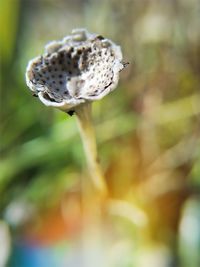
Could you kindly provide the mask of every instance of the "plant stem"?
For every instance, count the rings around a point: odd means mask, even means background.
[[[88,166],[93,184],[98,191],[101,196],[104,197],[106,196],[108,192],[106,183],[98,160],[98,156],[97,149],[95,133],[93,125],[92,118],[91,103],[86,103],[82,105],[81,105],[76,109],[76,113],[78,122],[79,129],[84,148]]]

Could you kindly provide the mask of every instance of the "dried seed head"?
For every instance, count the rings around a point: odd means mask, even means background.
[[[34,95],[37,95],[44,104],[48,106],[53,106],[61,109],[65,111],[69,111],[76,106],[87,101],[91,101],[100,99],[114,89],[117,85],[120,71],[124,68],[122,61],[122,55],[120,47],[115,44],[111,41],[99,35],[90,33],[84,29],[77,29],[72,31],[72,34],[66,37],[61,41],[54,41],[45,46],[45,51],[44,55],[35,58],[29,62],[26,73],[26,81],[29,88],[33,91]]]

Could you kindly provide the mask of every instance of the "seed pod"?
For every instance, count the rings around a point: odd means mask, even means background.
[[[108,39],[96,34],[92,34],[83,29],[74,29],[71,34],[60,41],[53,41],[46,45],[44,55],[35,58],[28,63],[26,74],[26,83],[33,93],[33,94],[38,96],[41,101],[46,105],[56,107],[67,112],[73,109],[84,102],[96,100],[100,99],[116,88],[119,77],[119,73],[124,67],[122,60],[122,55],[120,47]]]

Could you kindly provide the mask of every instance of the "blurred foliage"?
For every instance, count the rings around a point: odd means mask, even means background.
[[[114,254],[112,266],[184,266],[199,266],[200,236],[194,242],[190,253],[184,254],[189,249],[183,245],[188,237],[183,231],[188,231],[193,236],[200,231],[199,206],[200,180],[200,104],[200,60],[200,2],[196,0],[155,0],[151,1],[127,0],[57,0],[0,0],[0,57],[1,63],[0,92],[0,214],[3,219],[12,221],[12,211],[10,216],[6,215],[11,204],[17,201],[25,201],[38,210],[47,212],[60,205],[61,199],[75,190],[80,197],[80,185],[82,179],[87,179],[87,172],[82,170],[84,162],[83,152],[74,117],[70,117],[59,111],[48,108],[32,97],[25,83],[24,75],[27,63],[31,58],[43,52],[43,47],[49,40],[60,39],[76,27],[86,27],[90,32],[94,31],[113,40],[121,45],[125,60],[131,63],[121,74],[121,79],[117,90],[93,106],[96,129],[101,161],[112,197],[123,200],[142,211],[148,219],[147,225],[140,227],[130,215],[120,218],[121,209],[114,209],[113,228],[118,237],[112,249]],[[188,215],[196,221],[195,228],[185,219]],[[195,205],[190,207],[190,199],[195,199]],[[132,254],[133,249],[138,251]]]

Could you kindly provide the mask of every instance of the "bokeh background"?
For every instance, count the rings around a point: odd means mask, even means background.
[[[1,84],[0,109],[0,267],[9,267],[95,267],[200,267],[200,90],[200,0],[194,0],[33,0],[0,0],[0,80]],[[93,240],[82,234],[82,222],[83,214],[81,201],[83,194],[81,184],[84,179],[89,179],[75,117],[71,117],[57,110],[43,106],[36,98],[32,97],[25,83],[25,71],[27,63],[30,59],[43,53],[44,44],[51,40],[61,39],[77,27],[83,27],[111,39],[121,45],[124,57],[130,64],[122,73],[118,88],[108,96],[93,105],[93,113],[101,164],[107,180],[112,201],[105,204],[104,226],[100,237],[95,234]],[[95,206],[91,204],[90,210],[87,214],[92,214]],[[89,226],[92,222],[92,215],[88,220]]]

